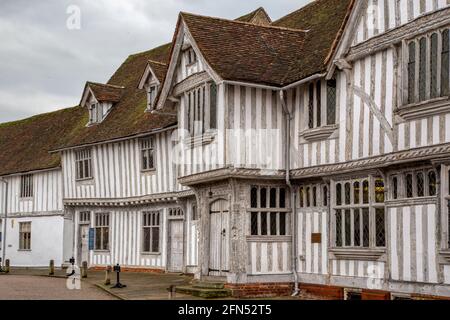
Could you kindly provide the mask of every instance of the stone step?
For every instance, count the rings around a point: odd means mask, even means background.
[[[179,293],[190,295],[197,297],[208,299],[221,298],[225,298],[231,296],[231,291],[230,291],[226,289],[220,289],[200,288],[192,286],[178,286],[180,287],[176,287],[176,292]]]
[[[222,282],[204,281],[194,280],[193,284],[191,285],[195,288],[214,289],[224,289],[224,283]]]

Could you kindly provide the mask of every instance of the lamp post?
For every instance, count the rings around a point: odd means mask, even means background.
[[[117,265],[113,267],[113,271],[116,272],[116,278],[117,276],[116,284],[111,288],[116,288],[121,289],[126,287],[126,285],[121,284],[120,281],[120,276],[121,268],[119,264],[117,264]]]

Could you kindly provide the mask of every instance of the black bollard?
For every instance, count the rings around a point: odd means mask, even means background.
[[[49,276],[53,276],[55,271],[54,262],[54,260],[50,260],[49,265]]]
[[[121,284],[120,281],[120,276],[121,268],[119,264],[117,264],[117,265],[113,267],[113,271],[116,272],[116,284],[111,288],[116,288],[121,289],[126,287],[126,285]]]
[[[5,273],[9,273],[10,271],[10,261],[11,260],[7,259],[5,261],[5,267],[4,271]]]

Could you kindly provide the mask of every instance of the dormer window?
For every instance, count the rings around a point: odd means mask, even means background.
[[[101,122],[103,117],[101,106],[100,107],[99,103],[91,103],[89,107],[89,123],[92,124]]]
[[[147,108],[150,110],[152,110],[154,106],[158,90],[158,86],[155,84],[156,85],[152,85],[148,86],[147,93]]]
[[[308,87],[308,99],[307,110],[308,128],[311,129],[318,128],[324,126],[331,126],[336,124],[336,108],[337,90],[335,78],[327,81],[321,80],[310,83]]]

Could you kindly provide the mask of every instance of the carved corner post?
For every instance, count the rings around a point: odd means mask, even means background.
[[[197,278],[200,278],[209,274],[209,250],[210,232],[209,228],[210,220],[209,204],[208,197],[208,192],[204,189],[196,190],[197,207],[199,211],[200,216],[199,233],[199,246],[198,257],[199,273]]]
[[[244,186],[234,179],[230,179],[230,194],[229,198],[230,204],[230,263],[230,267],[229,282],[238,283],[246,282],[246,273],[248,261],[248,251],[246,239],[246,226],[247,226],[245,210],[246,210],[246,197],[245,186]]]

